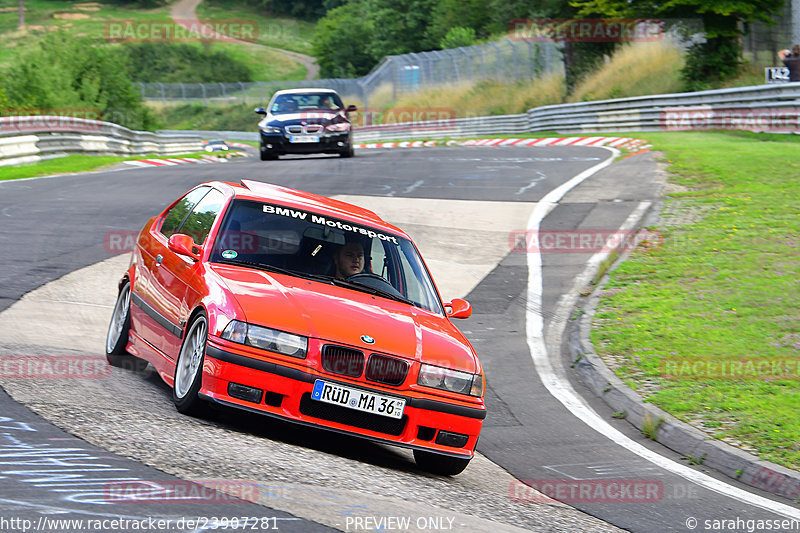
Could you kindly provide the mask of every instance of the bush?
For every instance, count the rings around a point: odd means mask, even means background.
[[[133,81],[172,83],[200,83],[236,81],[252,81],[252,73],[248,67],[225,53],[186,44],[168,43],[142,43],[128,45],[120,49],[123,59],[131,73]]]
[[[0,77],[0,90],[5,94],[7,107],[23,110],[28,109],[89,109],[99,111],[104,119],[135,129],[152,129],[153,123],[152,115],[141,105],[141,97],[132,85],[126,69],[120,62],[116,51],[108,47],[93,46],[93,40],[73,38],[62,31],[46,36],[35,50],[18,58]]]
[[[462,27],[452,27],[447,33],[440,42],[440,47],[444,49],[471,46],[475,44],[476,38],[476,33],[474,29]]]

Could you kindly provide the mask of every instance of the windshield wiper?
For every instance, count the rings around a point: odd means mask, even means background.
[[[396,294],[373,287],[354,282],[329,277],[330,281],[338,286],[349,288],[370,294],[377,295],[411,305],[415,305],[414,302],[398,294]]]
[[[230,264],[255,268],[260,270],[294,276],[299,276],[304,277],[303,273],[290,270],[265,264],[242,260],[230,259],[222,259],[217,262],[224,264]]]

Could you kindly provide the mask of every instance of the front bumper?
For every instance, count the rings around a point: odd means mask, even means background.
[[[202,396],[214,402],[292,421],[297,423],[319,427],[389,444],[463,458],[472,456],[486,415],[486,408],[452,403],[406,391],[398,391],[362,383],[354,383],[340,377],[321,373],[311,368],[297,368],[240,353],[230,347],[216,345],[209,338],[203,377]],[[310,396],[316,379],[367,389],[375,393],[406,398],[406,405],[402,419],[395,419],[311,400]],[[231,383],[261,390],[258,401],[231,396]]]
[[[262,130],[260,133],[260,146],[262,153],[273,155],[298,154],[323,153],[339,153],[347,151],[351,143],[351,134],[348,132],[337,134],[328,134],[320,135],[320,141],[316,143],[291,143],[287,135],[281,134],[264,133]]]

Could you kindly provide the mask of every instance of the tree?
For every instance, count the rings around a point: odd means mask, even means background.
[[[597,15],[611,17],[654,17],[688,19],[699,17],[703,21],[705,41],[690,48],[683,74],[688,88],[694,90],[704,87],[710,82],[724,79],[738,73],[741,52],[739,23],[744,22],[762,21],[771,22],[773,16],[778,14],[783,6],[785,0],[742,0],[738,1],[724,0],[574,0],[573,4],[579,8],[581,15]]]
[[[46,35],[38,48],[20,57],[0,75],[9,106],[20,110],[37,109],[61,110],[68,112],[76,110],[95,111],[104,119],[135,129],[147,129],[153,126],[153,119],[142,105],[140,96],[133,86],[123,63],[113,48],[93,46],[91,39],[77,39],[62,32]]]
[[[470,46],[475,44],[476,34],[474,29],[457,26],[450,29],[447,33],[441,40],[439,44],[442,49]]]
[[[321,77],[351,77],[358,76],[368,73],[377,60],[368,52],[368,44],[372,36],[372,22],[364,16],[364,8],[361,2],[352,2],[330,10],[322,19],[317,22],[312,43],[313,51],[319,65]]]

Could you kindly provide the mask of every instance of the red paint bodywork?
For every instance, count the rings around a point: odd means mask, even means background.
[[[127,352],[150,362],[169,386],[174,384],[175,364],[186,331],[196,313],[203,311],[208,315],[209,333],[200,394],[208,399],[225,404],[385,442],[462,457],[472,457],[485,415],[484,399],[417,385],[420,361],[476,374],[484,374],[476,353],[466,338],[451,322],[449,317],[407,304],[314,280],[207,261],[226,209],[233,198],[254,200],[308,211],[353,222],[408,238],[403,231],[385,222],[370,211],[329,198],[262,183],[245,181],[242,185],[222,182],[205,183],[226,195],[225,205],[212,227],[204,247],[197,247],[195,258],[171,251],[167,238],[158,230],[171,206],[147,222],[139,236],[130,266],[123,279],[131,282],[133,301]],[[409,399],[403,416],[407,418],[401,435],[392,435],[301,414],[299,405],[302,394],[310,393],[316,377]],[[320,347],[330,342],[372,353],[388,354],[411,362],[411,368],[402,386],[392,386],[326,372],[320,364]],[[308,355],[304,360],[224,340],[219,337],[232,319],[281,330],[308,337]],[[230,381],[284,396],[280,406],[249,402],[227,394]],[[458,448],[438,444],[429,436],[420,439],[419,426],[469,435],[466,445]],[[246,358],[253,363],[274,363],[286,371],[275,373],[227,362],[208,354],[216,350]],[[450,315],[464,316],[466,301],[456,301]],[[366,347],[361,337],[366,334],[374,338],[374,344]],[[153,309],[164,319],[154,320]],[[294,379],[295,375],[307,376],[305,380]],[[150,314],[142,309],[149,304]]]

